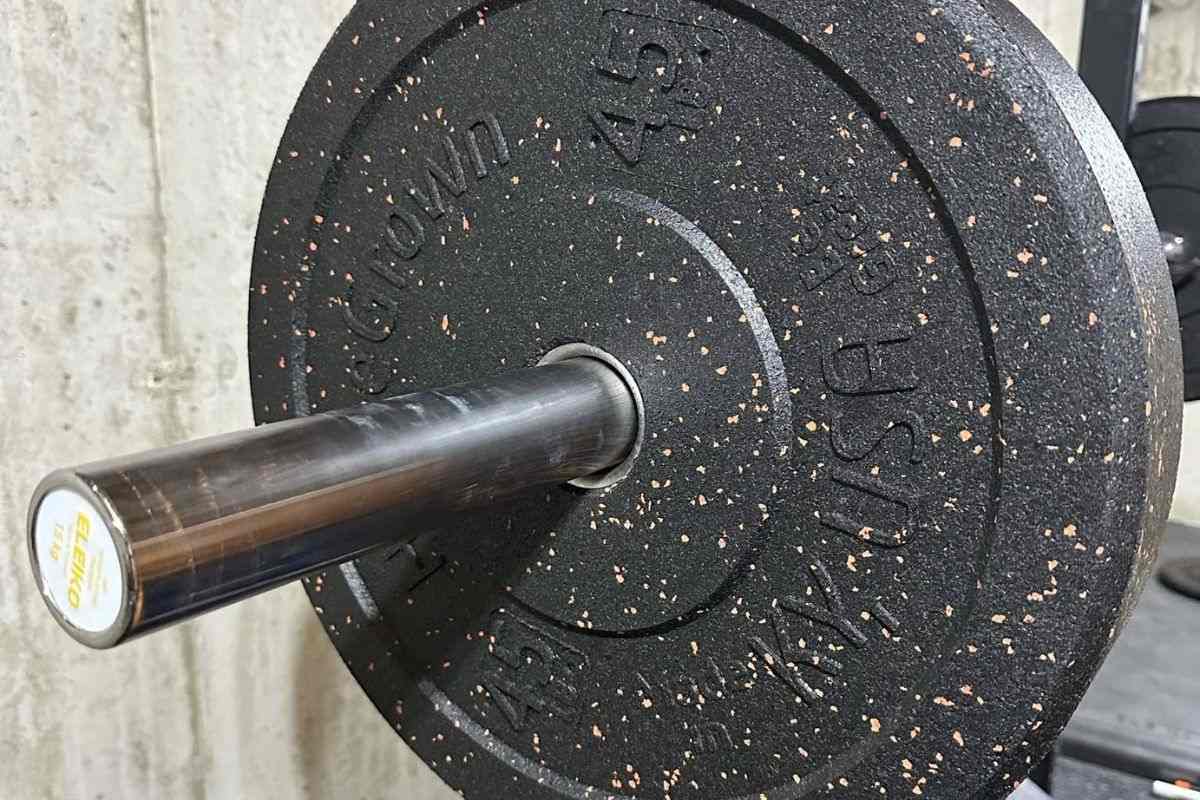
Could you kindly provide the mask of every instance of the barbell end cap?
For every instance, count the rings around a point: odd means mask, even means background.
[[[40,594],[57,623],[77,642],[94,649],[108,649],[120,643],[127,637],[135,614],[136,578],[132,573],[130,548],[122,523],[100,492],[74,471],[61,469],[45,478],[34,493],[28,513],[27,540],[32,569]]]

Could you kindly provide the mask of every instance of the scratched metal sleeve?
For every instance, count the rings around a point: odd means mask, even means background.
[[[32,500],[29,517],[30,548],[36,577],[52,613],[70,634],[88,646],[105,647],[263,591],[320,568],[345,561],[459,510],[479,507],[538,485],[561,483],[612,468],[628,455],[638,434],[638,415],[630,389],[614,370],[593,358],[575,358],[486,380],[294,420],[56,472],[42,482]],[[115,622],[98,631],[83,628],[46,586],[57,574],[40,566],[34,534],[42,501],[55,490],[90,504],[103,524],[109,527],[120,566],[121,599]]]

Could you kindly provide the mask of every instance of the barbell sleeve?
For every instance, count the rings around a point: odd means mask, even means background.
[[[597,358],[577,357],[439,390],[422,392],[54,472],[41,482],[32,499],[28,520],[29,548],[38,585],[53,615],[74,638],[89,646],[103,648],[266,590],[445,521],[445,515],[483,507],[531,488],[575,480],[610,470],[628,458],[638,435],[639,411],[628,378]]]

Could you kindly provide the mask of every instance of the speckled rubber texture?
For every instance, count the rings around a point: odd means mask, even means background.
[[[264,422],[532,364],[556,345],[582,340],[615,354],[635,377],[646,403],[646,443],[631,476],[603,494],[560,488],[434,531],[407,531],[405,545],[305,581],[322,622],[358,680],[401,738],[467,798],[745,800],[827,797],[1001,798],[1042,755],[1071,712],[1133,601],[1168,508],[1176,467],[1181,391],[1174,305],[1149,210],[1119,145],[1069,69],[1006,3],[758,2],[511,0],[481,6],[360,0],[315,68],[284,136],[263,206],[251,287],[250,348],[256,418]]]

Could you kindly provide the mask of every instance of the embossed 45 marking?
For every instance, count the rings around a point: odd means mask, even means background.
[[[584,653],[531,624],[504,614],[498,614],[491,629],[491,656],[481,683],[515,730],[524,730],[530,714],[550,714],[567,722],[578,718],[576,675],[586,669],[589,661]]]
[[[643,157],[648,132],[672,126],[691,132],[702,129],[705,117],[715,104],[715,91],[712,80],[722,72],[731,50],[727,35],[718,30],[624,7],[605,8],[601,13],[596,52],[591,60],[597,75],[589,116],[599,135],[608,142],[614,152],[629,166],[637,165]]]

